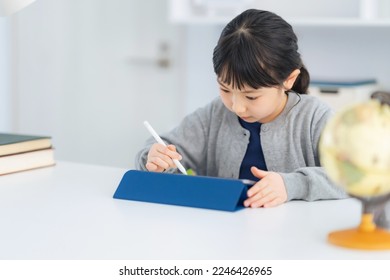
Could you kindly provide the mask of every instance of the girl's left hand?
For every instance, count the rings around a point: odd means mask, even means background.
[[[262,207],[273,207],[281,204],[287,201],[287,194],[283,179],[279,173],[273,172],[264,171],[259,169],[255,167],[251,167],[251,171],[255,177],[262,179],[247,191],[248,198],[244,202],[244,206],[253,208]]]

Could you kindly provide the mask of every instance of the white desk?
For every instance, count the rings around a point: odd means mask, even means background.
[[[0,259],[390,259],[390,251],[363,251],[340,248],[327,243],[327,234],[331,231],[356,226],[360,218],[360,204],[352,199],[335,201],[305,202],[290,202],[275,208],[267,209],[245,209],[234,213],[210,210],[112,199],[112,196],[122,176],[127,170],[123,169],[63,162],[59,162],[55,167],[14,174],[0,177]]]

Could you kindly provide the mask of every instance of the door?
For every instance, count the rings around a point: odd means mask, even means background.
[[[17,16],[15,40],[17,46],[14,75],[15,76],[14,89],[16,109],[13,115],[15,132],[51,135],[55,146],[56,159],[116,166],[132,168],[135,154],[150,135],[141,123],[146,119],[160,132],[166,131],[179,121],[184,98],[180,93],[180,28],[170,23],[168,17],[168,1],[154,0],[82,0],[40,0]]]

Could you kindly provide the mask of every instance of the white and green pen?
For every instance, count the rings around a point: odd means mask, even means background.
[[[167,146],[165,143],[157,133],[151,126],[147,121],[144,121],[143,123],[148,130],[152,135],[156,141],[160,144],[164,145],[165,147]],[[173,161],[177,167],[183,174],[187,175],[186,169],[183,166],[177,159],[173,159]]]

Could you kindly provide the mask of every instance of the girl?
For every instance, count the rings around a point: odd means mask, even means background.
[[[223,30],[213,54],[214,68],[220,90],[220,96],[204,107],[187,116],[177,128],[162,136],[165,142],[171,144],[166,147],[150,139],[144,149],[139,152],[136,158],[136,168],[155,172],[176,171],[176,166],[171,159],[179,159],[185,167],[193,169],[199,175],[248,179],[259,181],[247,192],[248,197],[244,202],[245,207],[272,207],[294,199],[311,200],[343,198],[347,195],[330,181],[321,167],[318,156],[318,143],[321,131],[331,114],[330,108],[313,97],[306,95],[309,82],[309,74],[302,62],[298,49],[297,38],[291,26],[279,16],[270,12],[251,9],[242,13],[232,20]]]

